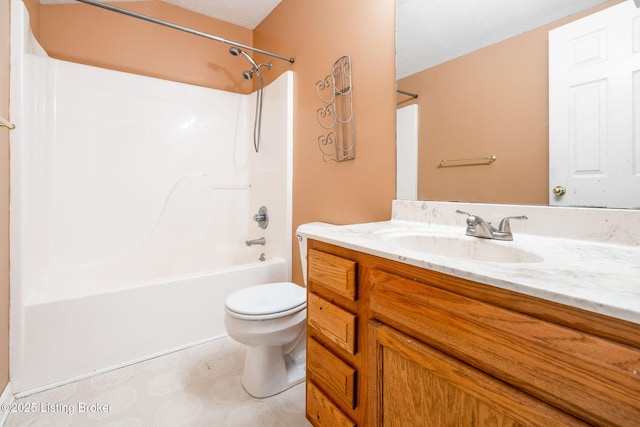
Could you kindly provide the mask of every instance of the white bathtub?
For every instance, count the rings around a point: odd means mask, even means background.
[[[66,297],[61,297],[61,292],[31,294],[24,305],[22,329],[23,343],[22,366],[30,368],[18,371],[19,377],[11,379],[22,389],[32,391],[95,373],[225,335],[224,320],[224,301],[231,292],[247,286],[274,281],[284,281],[287,276],[285,259],[275,258],[267,261],[234,266],[199,274],[148,281],[109,291],[79,292],[67,288]],[[60,290],[65,284],[58,284],[55,289]]]

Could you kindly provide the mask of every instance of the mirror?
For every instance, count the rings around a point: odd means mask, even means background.
[[[548,33],[551,29],[626,0],[527,0],[520,2],[509,0],[494,0],[479,2],[464,0],[397,0],[397,89],[397,107],[408,114],[397,119],[418,125],[420,149],[412,156],[418,163],[416,194],[419,200],[459,201],[468,202],[547,205],[549,201],[549,126]],[[398,171],[407,170],[406,164],[401,164],[403,156],[398,150]],[[398,147],[406,128],[398,122]]]

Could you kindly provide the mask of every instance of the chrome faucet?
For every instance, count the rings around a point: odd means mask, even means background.
[[[265,245],[266,243],[266,239],[263,237],[261,238],[250,240],[245,241],[246,246],[261,245]]]
[[[525,216],[513,216],[502,219],[497,229],[489,222],[487,222],[483,219],[481,217],[458,210],[456,210],[456,213],[467,215],[467,224],[466,235],[476,237],[490,239],[511,241],[513,238],[509,223],[510,219],[525,220],[529,219]]]

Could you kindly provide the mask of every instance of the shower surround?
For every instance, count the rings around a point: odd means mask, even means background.
[[[238,289],[263,282],[291,280],[292,72],[285,73],[264,90],[262,149],[256,154],[251,144],[255,96],[237,94],[60,61],[47,57],[28,32],[28,19],[20,1],[12,4],[12,74],[12,116],[19,125],[11,140],[12,168],[12,269],[11,358],[13,391],[23,393],[157,355],[226,334],[223,322],[225,296]],[[263,204],[269,208],[269,227],[264,231],[251,219]],[[247,247],[244,240],[265,237],[267,245]],[[267,261],[258,261],[264,252]]]

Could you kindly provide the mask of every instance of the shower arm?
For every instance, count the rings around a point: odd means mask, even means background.
[[[117,7],[94,0],[76,0],[76,1],[105,9],[143,20],[161,25],[178,30],[209,39],[234,46],[290,62],[290,63],[294,63],[294,58],[279,55],[267,51],[231,41],[206,33],[155,18]]]

